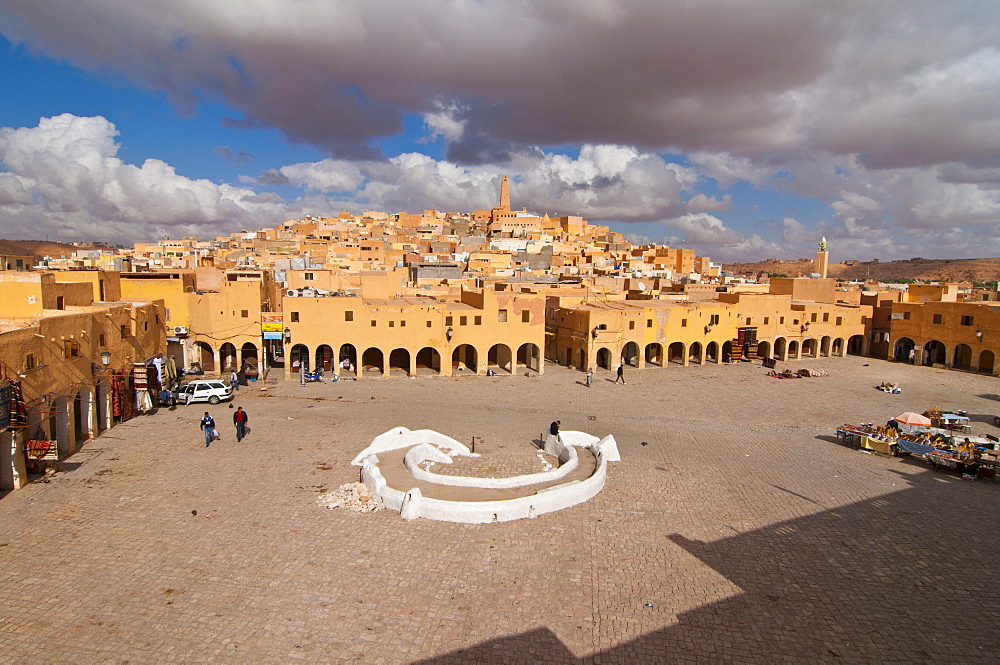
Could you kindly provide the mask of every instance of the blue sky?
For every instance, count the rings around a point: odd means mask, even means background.
[[[500,176],[511,175],[513,205],[549,215],[578,214],[635,238],[686,246],[722,261],[809,257],[822,235],[829,239],[834,259],[995,256],[1000,250],[1000,56],[996,2],[912,3],[903,14],[894,2],[860,7],[821,2],[736,4],[712,1],[679,7],[615,2],[480,3],[469,0],[400,2],[209,3],[177,0],[168,11],[143,3],[83,0],[65,5],[9,0],[0,10],[0,216],[3,237],[131,242],[187,234],[209,237],[313,214],[359,211],[471,210],[493,205]]]

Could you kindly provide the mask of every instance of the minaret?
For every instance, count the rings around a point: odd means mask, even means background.
[[[827,242],[825,236],[820,241],[816,255],[815,264],[815,272],[819,274],[820,278],[825,279],[827,278],[828,268],[828,259]]]
[[[510,211],[510,202],[508,178],[505,174],[502,178],[500,189],[500,193],[499,208],[504,211]]]

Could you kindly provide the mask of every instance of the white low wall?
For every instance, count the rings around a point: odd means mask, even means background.
[[[373,440],[372,444],[356,457],[353,464],[362,466],[361,478],[372,494],[379,497],[387,508],[398,510],[405,519],[420,517],[441,521],[468,523],[502,522],[533,517],[577,505],[591,498],[601,491],[606,480],[608,462],[620,460],[616,442],[610,435],[603,439],[581,432],[564,432],[552,445],[559,448],[560,459],[578,459],[572,446],[588,447],[598,459],[594,473],[585,480],[571,482],[543,489],[530,496],[494,501],[450,501],[424,497],[418,488],[402,491],[388,486],[378,466],[379,462],[376,452],[399,449],[408,446],[442,442],[455,454],[472,454],[460,443],[430,430],[411,431],[404,428],[395,428]],[[412,471],[418,462],[413,460],[433,459],[441,462],[446,455],[438,450],[431,452],[431,445],[414,453],[406,467]],[[552,472],[504,479],[484,479],[466,478],[471,481],[512,480],[519,478],[536,478]],[[436,482],[442,478],[455,478],[425,472]],[[472,487],[491,487],[479,485],[468,485]]]
[[[452,476],[434,473],[420,467],[420,462],[427,460],[451,464],[453,459],[430,444],[419,444],[408,451],[404,457],[404,463],[414,479],[441,485],[471,487],[489,489],[508,489],[555,481],[563,478],[578,467],[579,459],[576,450],[571,446],[563,446],[559,454],[560,466],[549,471],[503,478],[484,478],[468,476]]]

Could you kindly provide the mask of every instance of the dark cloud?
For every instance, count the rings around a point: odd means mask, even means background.
[[[438,2],[261,2],[251,10],[236,13],[225,3],[177,0],[167,9],[157,4],[80,1],[57,4],[10,0],[0,12],[0,29],[10,38],[92,69],[115,69],[146,86],[167,91],[178,104],[191,105],[204,95],[219,96],[245,114],[228,122],[242,127],[277,126],[290,138],[325,148],[336,156],[369,159],[377,156],[371,140],[400,132],[404,113],[434,113],[443,106],[461,107],[468,137],[455,138],[448,157],[463,164],[495,162],[514,151],[509,146],[614,143],[656,149],[721,150],[752,155],[813,147],[862,155],[867,165],[878,168],[996,159],[988,138],[996,136],[998,3],[967,2],[890,4],[803,2],[624,3],[615,1],[522,3],[452,2],[444,12]]]

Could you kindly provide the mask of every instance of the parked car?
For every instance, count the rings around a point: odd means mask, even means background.
[[[213,405],[233,398],[233,387],[227,380],[195,380],[181,386],[174,395],[177,402],[184,404],[189,404],[197,402],[207,402]]]

